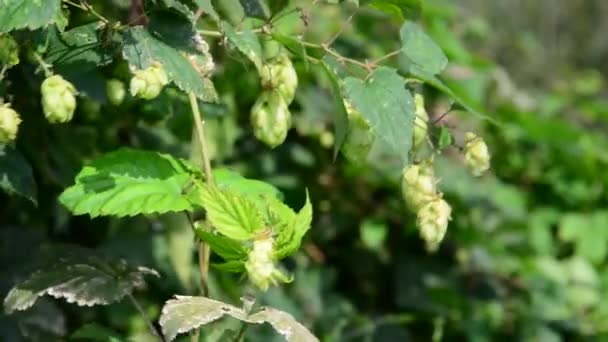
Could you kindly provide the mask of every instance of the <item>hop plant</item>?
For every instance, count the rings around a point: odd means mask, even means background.
[[[135,71],[134,75],[131,79],[130,84],[130,92],[134,97],[138,97],[149,100],[157,97],[160,93],[165,85],[169,83],[168,77],[161,63],[155,63],[145,69]]]
[[[188,58],[190,62],[197,72],[203,77],[208,77],[212,73],[215,68],[215,64],[212,57],[210,53],[204,53],[204,55],[198,55],[200,54],[193,55],[189,55]]]
[[[349,124],[344,142],[341,148],[341,152],[347,160],[356,165],[363,164],[366,160],[373,145],[375,137],[371,128],[362,116],[348,101],[344,100],[345,108],[347,112]]]
[[[437,197],[437,181],[434,176],[432,165],[432,160],[429,159],[419,164],[412,164],[404,168],[402,175],[402,193],[407,204],[410,209],[415,212],[419,211],[425,204]]]
[[[42,103],[43,110],[46,118],[50,123],[63,123],[68,122],[72,119],[76,106],[76,89],[74,85],[59,75],[53,75],[45,79],[41,85]]]
[[[260,75],[262,86],[267,89],[277,90],[281,95],[287,104],[290,104],[294,98],[298,83],[298,79],[297,74],[289,57],[285,54],[281,54],[271,60],[267,64],[263,65],[260,71]]]
[[[418,149],[427,138],[428,130],[428,123],[429,117],[424,105],[424,97],[420,94],[415,94],[414,98],[415,106],[415,113],[416,115],[414,123],[413,136],[413,148],[414,150]]]
[[[427,249],[430,251],[435,251],[446,234],[448,222],[451,218],[451,206],[439,194],[438,196],[421,207],[417,214],[417,224],[420,230],[420,235],[426,243]]]
[[[21,119],[18,113],[9,106],[9,104],[0,105],[0,144],[6,144],[16,139],[18,131],[19,124],[21,123]]]
[[[288,282],[291,280],[277,268],[276,268],[273,256],[274,252],[274,240],[271,236],[266,238],[255,240],[251,251],[249,252],[247,260],[245,263],[245,268],[250,279],[254,285],[264,291],[267,290],[270,285],[275,285],[279,282]]]
[[[464,157],[466,165],[475,176],[480,176],[484,172],[490,168],[490,154],[487,146],[483,139],[475,134],[468,131],[465,135]]]
[[[123,101],[126,95],[126,91],[124,83],[117,79],[111,79],[106,82],[106,92],[110,103],[116,106],[120,105]]]
[[[11,35],[7,34],[0,34],[0,47],[3,47],[0,50],[0,65],[10,68],[16,65],[20,62],[19,57],[19,47],[17,43]]]
[[[283,97],[278,91],[264,91],[258,98],[252,108],[251,113],[251,123],[253,127],[253,131],[255,136],[270,147],[273,148],[283,143],[286,138],[288,130],[291,126],[291,115]]]

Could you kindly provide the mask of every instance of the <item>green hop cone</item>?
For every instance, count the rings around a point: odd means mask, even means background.
[[[288,282],[291,280],[276,267],[273,256],[274,252],[273,246],[274,244],[274,239],[270,237],[253,241],[253,247],[248,256],[245,266],[248,276],[252,283],[262,290],[267,290],[270,285],[275,285],[279,282]]]
[[[126,91],[124,83],[117,79],[111,79],[106,82],[106,91],[108,99],[110,103],[116,106],[120,105],[123,102],[126,95]]]
[[[135,71],[134,75],[131,79],[130,84],[130,92],[134,97],[138,97],[149,100],[157,97],[160,93],[165,85],[169,83],[168,77],[161,63],[154,63],[153,65],[145,69]]]
[[[347,112],[349,124],[344,142],[341,148],[341,152],[348,161],[356,165],[361,165],[366,161],[375,139],[372,129],[362,116],[360,112],[356,111],[348,101],[344,100],[344,104]]]
[[[19,124],[21,123],[21,119],[18,113],[14,110],[8,104],[0,105],[0,145],[6,144],[16,139],[18,131]]]
[[[476,176],[480,176],[484,172],[490,168],[490,154],[487,146],[482,138],[471,132],[467,132],[465,135],[464,157],[467,168]]]
[[[424,98],[419,94],[415,94],[414,98],[415,102],[415,111],[416,115],[414,123],[413,136],[413,149],[415,150],[419,148],[425,141],[427,137],[428,131],[428,125],[429,117],[427,112],[424,106]]]
[[[42,103],[43,110],[46,118],[50,123],[63,123],[68,122],[72,119],[76,106],[76,88],[69,82],[59,75],[54,75],[45,79],[41,85]]]
[[[412,164],[403,169],[402,176],[402,193],[407,205],[413,212],[417,212],[427,203],[437,197],[437,184],[432,167],[432,160],[430,159],[418,164]]]
[[[260,75],[262,86],[266,89],[276,90],[280,93],[287,104],[289,104],[293,101],[298,84],[298,78],[294,67],[291,61],[287,55],[282,54],[271,60],[267,64],[263,65],[260,71]]]
[[[446,234],[448,223],[451,218],[451,206],[438,193],[438,196],[421,207],[417,214],[417,224],[419,228],[421,236],[426,243],[427,250],[432,251],[436,250]]]
[[[283,143],[286,138],[288,130],[291,126],[291,115],[287,106],[282,96],[276,91],[266,91],[259,96],[252,108],[251,113],[251,123],[253,127],[254,135],[270,147],[273,148]]]
[[[17,43],[11,35],[7,34],[0,34],[0,66],[5,66],[6,68],[10,68],[16,65],[20,62],[19,57],[19,47]]]

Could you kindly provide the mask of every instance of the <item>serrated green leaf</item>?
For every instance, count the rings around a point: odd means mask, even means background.
[[[204,297],[176,296],[177,297],[166,302],[162,310],[160,321],[164,336],[168,341],[172,341],[178,334],[185,333],[206,324],[210,323],[228,315],[247,323],[258,324],[268,323],[289,342],[315,342],[319,340],[288,313],[276,309],[265,307],[253,314],[249,315],[242,309],[232,305]]]
[[[176,0],[154,0],[157,2],[163,7],[172,10],[191,21],[193,21],[194,17],[194,12],[192,8],[188,7],[184,1]]]
[[[265,19],[269,18],[261,3],[257,0],[239,0],[240,3],[246,15],[250,17],[256,17],[261,19]]]
[[[389,14],[399,19],[417,19],[420,15],[422,11],[422,7],[421,0],[361,0],[359,5],[367,5]]]
[[[37,204],[37,194],[36,183],[33,176],[32,169],[29,163],[13,145],[0,146],[0,189],[11,195],[15,194],[23,197],[29,200],[35,204]]]
[[[197,225],[195,228],[196,235],[210,246],[212,250],[225,260],[229,261],[232,260],[244,260],[247,256],[247,251],[242,243],[211,231],[201,225]]]
[[[228,315],[241,320],[245,319],[247,315],[245,311],[232,305],[204,297],[176,296],[176,298],[167,301],[163,307],[160,319],[160,324],[164,335],[167,341],[172,341],[179,334],[188,332],[201,326],[217,320],[226,315]]]
[[[51,24],[57,20],[60,14],[61,5],[61,0],[4,0],[0,2],[0,33],[23,28],[27,28],[31,30]]]
[[[217,187],[223,189],[228,189],[254,200],[270,197],[281,199],[283,198],[283,194],[275,186],[259,180],[245,178],[236,172],[225,168],[217,168],[213,170],[213,176]]]
[[[252,61],[258,70],[260,70],[263,62],[263,54],[261,45],[255,33],[250,30],[245,29],[237,33],[233,26],[224,21],[222,24],[222,28],[224,33],[230,42],[232,44],[251,61]]]
[[[418,24],[408,21],[402,25],[400,32],[402,51],[409,61],[424,71],[434,75],[439,73],[444,70],[448,62],[447,58],[442,50],[422,29]]]
[[[429,73],[414,65],[409,68],[408,72],[409,76],[413,77],[423,82],[444,93],[461,106],[468,112],[475,115],[481,119],[486,120],[495,124],[500,124],[497,120],[487,115],[482,113],[474,108],[437,77]]]
[[[290,222],[287,229],[284,231],[277,232],[277,249],[274,256],[278,259],[281,259],[293,253],[300,248],[301,242],[306,232],[310,229],[312,221],[312,206],[309,199],[308,190],[306,193],[306,201],[304,205],[297,214],[289,216],[286,212],[284,212],[282,218],[286,219],[290,216]]]
[[[319,340],[304,326],[300,323],[289,313],[269,307],[264,307],[260,311],[248,316],[247,321],[251,323],[268,323],[289,342],[315,342]]]
[[[236,240],[247,240],[255,236],[257,232],[264,229],[264,223],[256,205],[254,202],[234,191],[226,189],[221,189],[214,186],[203,184],[200,188],[200,204],[206,211],[208,220],[215,229],[227,237]]]
[[[333,154],[335,160],[341,147],[345,140],[349,124],[348,117],[344,104],[340,86],[337,76],[338,75],[334,68],[323,59],[321,65],[329,79],[332,87],[332,91],[334,98],[335,108],[336,106],[334,121],[334,134],[335,138]]]
[[[218,98],[214,87],[210,80],[201,77],[197,72],[189,61],[177,50],[151,35],[148,31],[141,27],[133,27],[123,33],[124,42],[123,49],[123,55],[130,65],[137,69],[144,69],[150,66],[154,62],[160,62],[163,66],[169,77],[179,88],[187,92],[193,92],[197,97],[206,102],[217,102]]]
[[[348,99],[369,124],[377,138],[382,144],[383,152],[393,156],[399,157],[403,165],[407,164],[408,156],[412,143],[412,133],[415,114],[415,108],[411,94],[405,88],[403,80],[394,69],[385,67],[378,67],[365,82],[351,77],[344,79],[343,89]]]
[[[197,170],[185,161],[177,159],[165,154],[129,149],[121,149],[102,156],[83,168],[77,176],[75,184],[64,191],[59,198],[60,202],[76,215],[88,214],[92,217],[103,215],[130,216],[141,214],[162,213],[173,211],[193,210],[193,205],[185,192],[192,184]]]
[[[300,58],[304,64],[306,69],[310,68],[309,67],[308,57],[306,49],[300,40],[294,38],[290,36],[284,35],[277,33],[272,33],[272,38],[281,44],[291,52]]]
[[[112,330],[96,323],[87,323],[75,331],[71,336],[72,339],[85,339],[91,341],[118,342],[123,340],[118,334]]]
[[[98,66],[105,65],[112,61],[112,54],[110,50],[102,46],[101,36],[100,31],[105,30],[105,24],[101,22],[95,22],[77,27],[62,33],[55,29],[50,30],[48,49],[44,57],[47,62],[52,64],[57,68],[64,70],[68,70],[78,63],[79,70],[85,70],[92,69]]]
[[[82,306],[105,305],[116,302],[132,292],[135,288],[144,285],[144,275],[151,274],[158,276],[156,271],[143,267],[137,267],[130,265],[123,260],[115,261],[106,259],[82,249],[75,249],[67,254],[61,256],[47,266],[31,274],[28,278],[11,289],[4,301],[4,309],[9,314],[17,310],[25,310],[34,305],[38,298],[47,294],[55,298],[62,298],[69,302]]]

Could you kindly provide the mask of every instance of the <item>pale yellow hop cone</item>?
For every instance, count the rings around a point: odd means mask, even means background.
[[[432,160],[426,160],[419,164],[412,164],[404,168],[402,175],[402,193],[408,207],[414,212],[416,212],[428,202],[434,199],[437,195],[437,184],[438,182],[435,177],[432,166]]]
[[[287,104],[289,104],[293,101],[298,84],[298,77],[294,67],[291,61],[287,55],[282,54],[262,66],[260,70],[260,75],[262,86],[267,89],[272,90],[277,90],[281,95]]]
[[[440,195],[420,208],[417,215],[417,224],[419,228],[421,237],[426,243],[427,249],[430,251],[435,251],[446,234],[448,223],[451,218],[451,207]]]
[[[482,138],[471,132],[467,132],[465,135],[464,157],[466,166],[474,176],[479,176],[490,168],[490,159],[491,159],[488,147]]]
[[[149,100],[157,97],[160,93],[165,85],[169,83],[168,77],[162,65],[163,64],[156,63],[145,69],[135,71],[134,75],[131,79],[130,84],[130,92],[132,96]]]
[[[282,96],[276,91],[266,91],[261,94],[256,101],[251,110],[251,122],[254,134],[258,139],[267,145],[272,148],[276,147],[284,142],[287,136],[288,131],[291,126],[291,114]]]
[[[256,240],[253,243],[253,247],[248,256],[245,266],[248,276],[252,283],[263,291],[267,290],[270,285],[276,285],[279,281],[284,282],[288,282],[289,278],[285,275],[276,267],[273,256],[274,252],[274,239],[270,237],[262,239]]]
[[[68,122],[72,119],[76,106],[76,88],[68,81],[59,75],[54,75],[45,79],[41,85],[42,103],[43,110],[46,118],[50,123],[63,123]]]
[[[22,121],[18,113],[9,106],[9,104],[0,105],[0,144],[6,144],[10,142],[15,140],[17,136],[19,125]]]
[[[361,165],[365,163],[375,140],[375,136],[370,126],[359,111],[356,110],[348,101],[344,100],[344,104],[348,117],[348,127],[344,142],[341,148],[341,152],[348,161],[356,165]]]

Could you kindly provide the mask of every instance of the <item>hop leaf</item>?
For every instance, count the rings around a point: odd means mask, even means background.
[[[21,123],[21,119],[18,113],[14,110],[7,104],[3,105],[0,105],[0,145],[5,144],[12,141],[16,139],[18,131],[19,124]]]
[[[421,237],[425,240],[428,250],[432,251],[436,250],[439,244],[443,239],[447,230],[448,222],[451,218],[451,206],[439,195],[438,197],[427,203],[418,211],[417,218],[417,223],[420,230]]]
[[[50,123],[63,123],[68,122],[72,119],[76,106],[76,88],[68,81],[59,75],[54,75],[45,79],[41,85],[42,101],[43,110],[46,118]]]
[[[475,176],[479,176],[484,172],[490,168],[490,154],[487,146],[482,138],[468,131],[465,135],[465,141],[464,156],[466,165]]]
[[[291,126],[291,115],[283,97],[278,91],[265,91],[259,96],[251,110],[251,122],[254,134],[257,138],[272,148],[276,147],[284,142],[288,131]]]
[[[138,97],[149,100],[157,97],[160,93],[165,85],[167,85],[169,81],[168,77],[162,65],[163,64],[155,63],[153,65],[145,69],[136,71],[130,82],[130,92],[134,97]]]
[[[347,160],[356,165],[363,164],[366,160],[375,140],[375,136],[370,126],[362,116],[360,112],[356,111],[348,101],[344,100],[344,104],[348,117],[348,127],[345,139],[341,149],[342,153]]]
[[[294,98],[298,83],[298,77],[291,61],[287,55],[282,54],[273,59],[268,63],[262,66],[260,70],[260,75],[262,86],[267,89],[276,90],[279,92],[287,104],[290,104]]]

